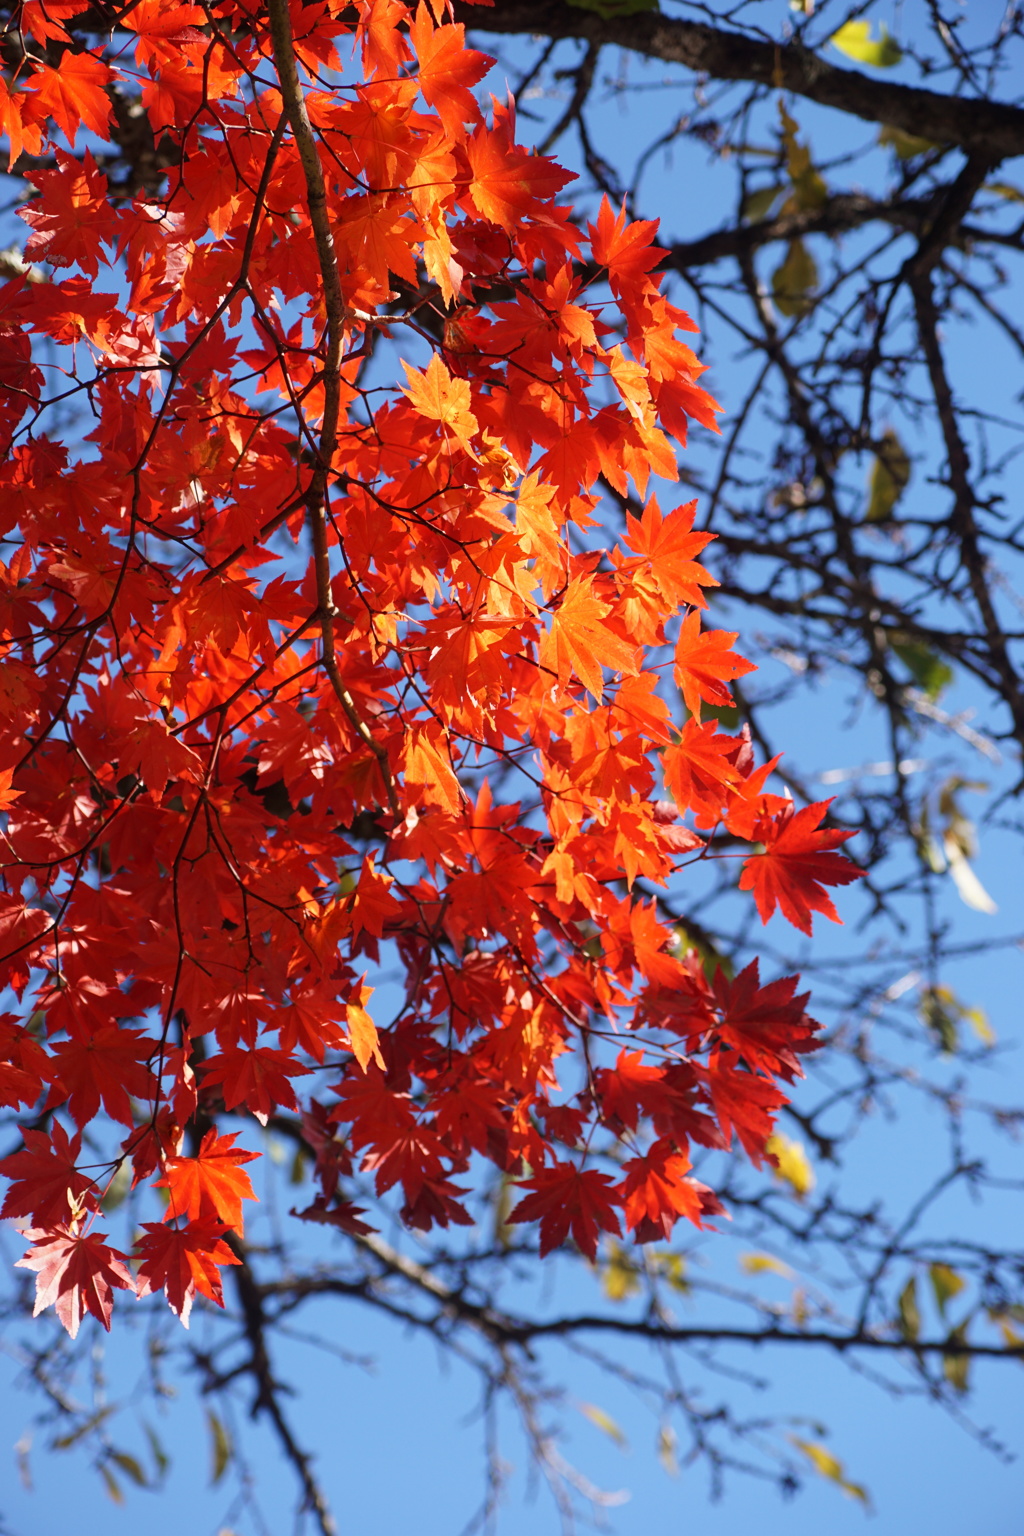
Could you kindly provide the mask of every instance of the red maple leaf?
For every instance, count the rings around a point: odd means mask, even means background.
[[[74,1340],[86,1311],[92,1313],[109,1332],[114,1288],[136,1292],[135,1282],[125,1263],[126,1256],[105,1244],[103,1232],[83,1233],[63,1225],[48,1229],[28,1229],[23,1233],[33,1245],[15,1265],[37,1272],[34,1316],[54,1304],[58,1318]]]
[[[354,1236],[367,1235],[373,1232],[374,1228],[358,1219],[365,1212],[362,1208],[344,1200],[337,1200],[330,1204],[324,1197],[318,1196],[310,1206],[302,1210],[292,1209],[290,1214],[301,1220],[322,1225],[327,1225]]]
[[[798,977],[791,976],[760,986],[759,967],[755,959],[731,981],[720,967],[714,978],[715,1000],[722,1013],[721,1021],[715,1025],[715,1034],[719,1040],[733,1047],[752,1069],[771,1075],[779,1075],[790,1081],[803,1073],[796,1055],[816,1048],[815,1034],[820,1027],[805,1011],[809,993],[797,994]]]
[[[275,1108],[298,1109],[295,1095],[288,1078],[308,1074],[311,1069],[294,1061],[282,1051],[269,1047],[256,1046],[249,1049],[231,1046],[204,1063],[202,1082],[204,1090],[215,1084],[221,1085],[225,1107],[230,1109],[242,1103],[265,1125]]]
[[[568,182],[575,179],[575,175],[564,170],[552,160],[530,153],[513,143],[514,123],[508,110],[494,101],[495,118],[494,127],[479,126],[465,147],[472,174],[469,189],[474,207],[481,217],[510,230],[531,213],[541,201],[552,197]]]
[[[786,1102],[784,1094],[769,1080],[752,1072],[738,1069],[738,1059],[732,1053],[714,1052],[705,1068],[695,1068],[712,1101],[717,1119],[728,1146],[734,1130],[748,1156],[756,1167],[761,1167],[765,1142],[772,1131],[775,1113]]]
[[[864,872],[835,850],[855,834],[849,830],[818,829],[832,801],[811,804],[797,812],[790,802],[772,817],[763,819],[756,829],[765,851],[745,860],[740,881],[740,890],[752,890],[762,921],[766,923],[778,906],[791,923],[809,936],[812,931],[812,912],[820,912],[834,922],[842,922],[824,886],[848,884],[863,877]]]
[[[159,0],[139,0],[122,20],[125,28],[138,34],[135,49],[136,59],[140,67],[149,67],[153,74],[163,66],[172,65],[191,49],[205,45],[206,40],[198,28],[206,22],[206,16],[201,8],[190,4],[180,5]]]
[[[594,1076],[603,1118],[614,1127],[636,1130],[640,1117],[669,1114],[674,1102],[675,1094],[665,1080],[665,1067],[643,1064],[643,1050],[630,1051],[623,1049],[619,1054],[614,1069],[598,1069]]]
[[[68,1220],[95,1189],[94,1181],[75,1167],[81,1146],[81,1137],[77,1133],[72,1140],[58,1120],[54,1120],[49,1137],[44,1131],[25,1127],[22,1131],[25,1148],[0,1161],[0,1173],[13,1181],[0,1212],[0,1217],[31,1217],[38,1227],[55,1227]]]
[[[62,1084],[51,1089],[48,1102],[55,1105],[67,1096],[69,1112],[80,1127],[95,1118],[101,1103],[111,1117],[128,1126],[135,1124],[129,1095],[148,1100],[155,1096],[158,1081],[144,1063],[154,1052],[157,1042],[138,1031],[109,1025],[96,1030],[92,1035],[58,1043],[52,1049]]]
[[[171,1157],[166,1160],[164,1175],[154,1187],[166,1187],[170,1193],[165,1221],[184,1216],[191,1221],[215,1219],[243,1233],[243,1200],[256,1200],[250,1179],[241,1166],[257,1158],[259,1154],[235,1148],[238,1132],[220,1136],[212,1129],[205,1133],[196,1157]]]
[[[691,1165],[689,1157],[669,1140],[663,1138],[656,1141],[645,1155],[631,1159],[623,1165],[624,1178],[621,1188],[624,1204],[626,1228],[633,1232],[638,1243],[669,1238],[677,1220],[683,1216],[698,1227],[703,1227],[702,1216],[709,1214],[708,1196],[710,1192],[706,1187],[686,1177]]]
[[[117,215],[107,199],[108,180],[98,169],[91,153],[87,149],[81,161],[58,149],[56,153],[56,169],[35,172],[35,183],[44,196],[19,210],[20,217],[34,229],[25,246],[28,260],[45,260],[58,267],[78,265],[87,276],[94,279],[98,276],[101,243],[115,240],[118,229]]]
[[[731,788],[741,778],[733,762],[736,739],[718,732],[715,721],[701,722],[692,716],[683,727],[679,742],[666,748],[662,759],[665,783],[679,807],[693,809],[698,827],[712,827],[718,820]]]
[[[223,1223],[208,1218],[201,1221],[191,1221],[186,1227],[176,1228],[159,1223],[142,1223],[143,1235],[136,1242],[135,1253],[141,1260],[138,1277],[138,1295],[142,1297],[163,1290],[171,1308],[187,1329],[193,1301],[197,1293],[223,1307],[223,1296],[219,1266],[240,1264],[241,1260],[234,1254],[223,1239],[228,1229]]]
[[[598,1238],[601,1231],[620,1235],[621,1229],[616,1207],[621,1204],[621,1198],[610,1177],[594,1169],[581,1170],[571,1163],[557,1162],[551,1167],[542,1170],[520,1186],[534,1191],[522,1200],[509,1217],[510,1224],[540,1220],[540,1253],[542,1257],[565,1242],[570,1233],[582,1253],[592,1261],[596,1258]]]

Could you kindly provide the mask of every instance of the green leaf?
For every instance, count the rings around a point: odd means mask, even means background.
[[[832,45],[847,56],[861,63],[878,68],[887,68],[899,63],[903,56],[901,49],[884,25],[880,25],[878,38],[873,38],[871,23],[865,19],[847,21],[829,40]]]
[[[212,1445],[211,1486],[219,1483],[232,1459],[234,1452],[232,1439],[226,1427],[216,1413],[209,1409],[207,1416]]]
[[[681,959],[692,950],[696,951],[708,980],[712,982],[718,970],[722,970],[726,979],[731,980],[735,977],[735,967],[728,957],[720,953],[710,941],[695,936],[681,923],[677,923],[673,930],[673,937],[670,943],[670,952]]]
[[[758,222],[766,218],[779,196],[786,189],[778,183],[752,191],[744,198],[741,209],[741,217],[750,222]]]
[[[100,1464],[99,1471],[105,1485],[107,1493],[113,1502],[121,1506],[124,1502],[124,1494],[117,1480],[108,1466],[105,1462]]]
[[[813,258],[802,240],[798,238],[790,242],[785,259],[772,276],[772,290],[776,306],[782,314],[791,317],[803,316],[813,308],[813,293],[818,283],[818,270]]]
[[[787,168],[793,189],[792,203],[787,203],[786,208],[791,208],[793,202],[800,210],[813,210],[821,207],[827,199],[827,188],[822,178],[813,165],[809,147],[798,140],[799,126],[780,99],[779,110],[783,143],[786,152]]]
[[[939,147],[935,142],[906,132],[890,125],[883,125],[880,131],[878,141],[879,145],[891,147],[901,161],[907,161]]]
[[[891,647],[893,652],[904,664],[917,684],[932,702],[936,701],[954,679],[953,669],[926,646],[916,641],[893,641]]]
[[[108,1404],[95,1412],[67,1434],[54,1438],[50,1443],[50,1450],[65,1450],[70,1448],[97,1428],[114,1412],[113,1404]]]
[[[126,1158],[117,1168],[101,1200],[101,1208],[105,1215],[114,1211],[124,1202],[131,1186],[131,1165]]]
[[[156,1469],[156,1477],[158,1481],[163,1479],[169,1468],[170,1460],[160,1440],[152,1426],[143,1420],[142,1426],[147,1439]]]
[[[110,1459],[139,1487],[148,1487],[148,1478],[143,1468],[136,1458],[125,1452],[116,1450],[110,1450]]]
[[[944,1319],[947,1303],[961,1293],[966,1285],[966,1281],[949,1266],[941,1263],[934,1263],[929,1266],[929,1276],[940,1314]]]
[[[866,519],[870,524],[888,520],[911,478],[911,462],[898,436],[891,428],[884,433],[879,445],[879,450],[872,467],[869,485],[869,497]]]
[[[942,1049],[951,1054],[958,1048],[958,1024],[967,1022],[984,1045],[991,1047],[995,1042],[996,1036],[984,1011],[977,1007],[967,1007],[948,986],[936,985],[923,988],[920,1001],[920,1011],[923,1021],[937,1036]],[[938,872],[950,867],[943,863]],[[961,854],[960,861],[965,862]]]
[[[915,1343],[920,1334],[920,1315],[917,1298],[915,1277],[910,1278],[899,1297],[899,1328],[905,1340]]]

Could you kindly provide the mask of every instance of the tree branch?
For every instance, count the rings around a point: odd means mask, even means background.
[[[837,68],[798,43],[776,45],[730,30],[650,12],[609,17],[555,0],[502,0],[492,8],[456,0],[456,18],[477,31],[508,34],[524,33],[585,40],[592,45],[613,45],[726,81],[747,81],[787,91],[874,123],[885,123],[917,136],[992,156],[996,161],[1024,153],[1024,110],[1006,103],[947,95],[870,77],[857,71]]]

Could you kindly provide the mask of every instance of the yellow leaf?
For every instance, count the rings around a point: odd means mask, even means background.
[[[107,1492],[112,1501],[119,1505],[124,1504],[124,1495],[119,1484],[107,1464],[103,1463],[99,1468],[100,1473],[104,1482]]]
[[[665,1424],[660,1428],[658,1438],[658,1456],[662,1466],[667,1473],[672,1476],[678,1476],[680,1471],[677,1453],[677,1436],[671,1425]]]
[[[786,1278],[793,1278],[793,1271],[785,1263],[771,1255],[761,1252],[751,1252],[740,1255],[739,1264],[744,1273],[753,1274],[768,1272],[774,1273]]]
[[[916,1281],[912,1276],[901,1293],[898,1301],[899,1313],[899,1326],[904,1339],[910,1342],[916,1341],[920,1333],[920,1314],[917,1300]]]
[[[802,1142],[775,1132],[765,1143],[765,1151],[776,1160],[775,1173],[777,1178],[790,1186],[798,1198],[802,1199],[815,1186],[815,1175]]]
[[[804,1454],[820,1475],[837,1484],[845,1493],[866,1505],[871,1502],[865,1488],[848,1480],[845,1475],[843,1464],[820,1442],[807,1441],[791,1435],[791,1443]]]
[[[949,1266],[941,1263],[934,1263],[929,1266],[929,1275],[939,1312],[944,1318],[947,1303],[963,1291],[967,1282]]]
[[[692,1288],[686,1276],[686,1266],[683,1256],[669,1252],[653,1254],[653,1261],[658,1271],[668,1282],[673,1289],[683,1294],[688,1294]]]
[[[985,1046],[992,1047],[996,1043],[997,1037],[985,1011],[979,1007],[965,1008],[962,1015],[971,1025],[978,1037]]]
[[[959,1394],[966,1394],[969,1388],[970,1356],[965,1353],[954,1352],[943,1354],[943,1375],[952,1388]],[[966,1344],[966,1337],[969,1318],[950,1332],[947,1341],[950,1345],[962,1346]]]
[[[832,45],[847,56],[872,67],[889,68],[902,60],[902,50],[883,24],[880,25],[878,39],[872,37],[871,23],[865,19],[847,21],[830,39]]]
[[[619,1302],[638,1292],[640,1288],[637,1268],[624,1248],[612,1240],[609,1244],[609,1257],[607,1263],[601,1268],[601,1278],[604,1291],[609,1300]]]
[[[1006,200],[1016,202],[1024,202],[1024,191],[1009,183],[1003,182],[985,182],[984,190],[989,191]]]
[[[628,1443],[623,1431],[607,1412],[593,1404],[579,1401],[576,1405],[579,1411],[604,1433],[623,1449],[627,1448]]]

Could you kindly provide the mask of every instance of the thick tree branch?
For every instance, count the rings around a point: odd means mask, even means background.
[[[941,94],[839,68],[798,44],[774,45],[734,31],[651,12],[608,17],[555,0],[500,0],[494,7],[456,3],[456,18],[477,31],[510,34],[524,33],[585,40],[592,45],[613,45],[726,81],[744,81],[782,89],[873,123],[885,123],[911,134],[1002,159],[1024,154],[1024,110],[1010,104]]]

